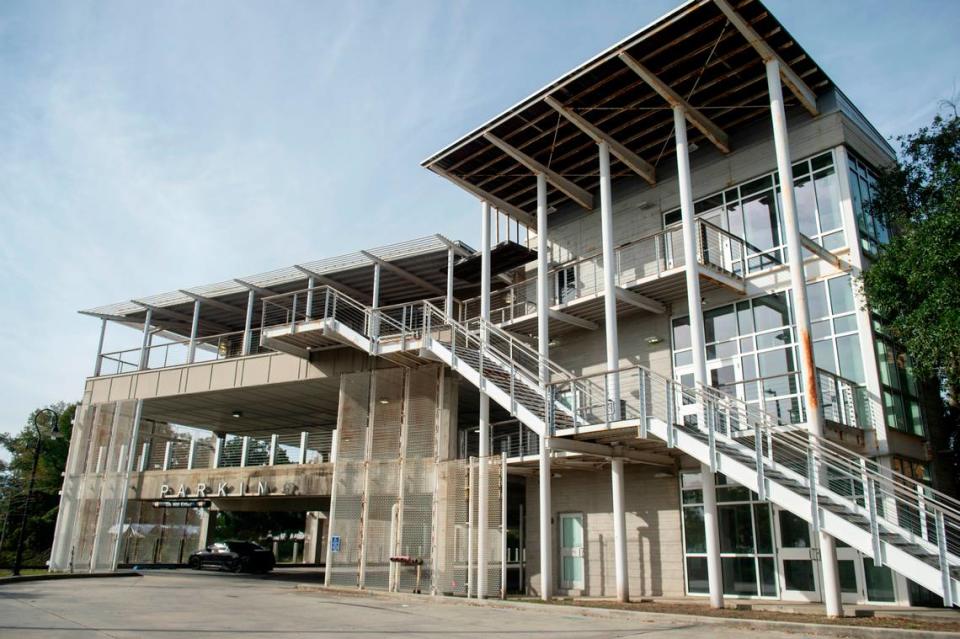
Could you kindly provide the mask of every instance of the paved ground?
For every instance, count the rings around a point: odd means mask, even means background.
[[[0,587],[0,638],[73,638],[207,638],[390,637],[485,637],[589,639],[641,637],[679,639],[777,637],[796,639],[797,635],[752,631],[727,626],[707,625],[695,619],[677,621],[652,616],[633,620],[591,618],[548,611],[501,609],[463,605],[451,605],[359,595],[296,591],[291,581],[219,573],[157,572],[141,577],[30,582]]]

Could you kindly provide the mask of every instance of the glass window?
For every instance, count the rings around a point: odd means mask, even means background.
[[[806,176],[799,178],[795,178],[795,186],[794,190],[795,194],[798,218],[801,233],[810,237],[816,237],[819,233],[817,222],[817,209],[816,194],[814,188],[814,183],[810,176]]]
[[[836,315],[848,312],[854,311],[855,307],[849,274],[828,280],[832,313]]]
[[[754,299],[753,303],[755,326],[758,332],[789,325],[790,319],[786,294],[781,292],[759,297]]]
[[[721,557],[724,589],[724,594],[736,596],[756,596],[758,592],[756,569],[756,560],[752,557]]]
[[[839,375],[859,384],[865,383],[865,377],[863,369],[862,355],[860,350],[859,341],[859,336],[855,334],[836,338],[836,342],[839,362]]]
[[[822,281],[807,284],[807,291],[809,314],[811,320],[821,319],[830,315],[830,309],[827,301],[826,282]]]
[[[687,588],[689,593],[708,593],[709,589],[707,561],[706,557],[688,557],[686,561],[687,569]]]
[[[706,552],[705,532],[702,506],[686,506],[683,508],[685,543],[685,548],[687,553],[701,553]]]
[[[731,305],[707,311],[704,312],[705,338],[705,342],[709,343],[729,340],[735,338],[738,334],[737,318],[735,312],[735,307]]]
[[[691,342],[689,317],[685,317],[674,320],[673,325],[673,348],[676,350],[683,350],[691,347]]]
[[[780,246],[780,231],[778,215],[771,192],[767,192],[744,201],[742,205],[745,230],[745,238],[752,251],[758,253],[770,250]]]
[[[834,355],[833,344],[832,340],[825,340],[814,342],[814,359],[817,367],[821,368],[836,374],[837,370]]]
[[[783,547],[790,548],[810,548],[811,546],[808,522],[785,510],[779,510],[779,516],[781,540]]]
[[[832,166],[828,171],[818,173],[815,178],[816,199],[821,232],[842,228],[839,204],[840,200],[838,180],[835,171]]]
[[[720,544],[722,553],[754,553],[754,540],[751,508],[750,504],[738,504],[736,505],[722,505],[718,509],[720,528]],[[749,499],[749,493],[745,496]]]
[[[858,594],[855,563],[854,560],[841,560],[837,561],[841,591],[842,593]]]

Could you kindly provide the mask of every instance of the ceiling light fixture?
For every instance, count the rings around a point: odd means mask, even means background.
[[[657,336],[650,336],[646,338],[645,337],[645,342],[649,345],[653,345],[661,343],[663,340],[661,337]]]
[[[235,418],[239,419],[243,416],[243,412],[239,410],[234,410],[232,413],[232,417]]]

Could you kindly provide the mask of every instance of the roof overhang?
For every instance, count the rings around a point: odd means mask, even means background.
[[[607,141],[611,149],[613,177],[637,176],[651,183],[656,182],[655,167],[673,154],[673,107],[683,108],[691,127],[688,141],[729,152],[733,133],[768,115],[765,60],[780,59],[787,106],[816,113],[816,97],[833,83],[759,0],[691,0],[574,69],[422,162],[427,167],[527,225],[535,218],[536,184],[531,175],[544,173],[552,210],[569,202],[584,209],[598,189],[597,142]]]
[[[431,297],[438,291],[446,291],[447,264],[449,251],[453,250],[456,259],[472,256],[475,251],[461,242],[452,241],[441,235],[433,235],[414,240],[299,264],[268,272],[131,300],[80,311],[80,313],[111,321],[143,326],[147,311],[151,310],[151,325],[175,335],[189,335],[194,304],[199,301],[201,305],[199,336],[211,335],[244,330],[248,297],[251,290],[257,294],[254,311],[256,319],[260,310],[260,297],[306,289],[311,277],[315,286],[331,285],[364,304],[372,302],[375,265],[389,265],[380,272],[380,303],[384,305]],[[455,277],[455,287],[469,286],[469,282],[457,282]]]

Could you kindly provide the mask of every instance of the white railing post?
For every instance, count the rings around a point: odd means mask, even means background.
[[[300,445],[298,463],[301,464],[305,464],[307,459],[307,453],[309,437],[309,433],[306,431],[302,431],[300,434]]]
[[[952,587],[951,568],[948,561],[946,531],[944,515],[943,511],[938,509],[935,514],[935,522],[937,537],[939,566],[941,574],[941,579],[943,591],[943,599],[944,607],[950,608],[954,605]]]
[[[165,444],[164,456],[162,466],[163,471],[169,470],[170,461],[171,459],[172,445],[172,441],[167,441]]]
[[[188,449],[187,468],[189,470],[194,468],[195,455],[196,445],[196,439],[191,438]]]
[[[918,483],[916,487],[918,502],[919,523],[920,535],[924,540],[928,540],[928,526],[926,510],[925,487],[921,484]]]
[[[666,445],[669,449],[674,447],[675,433],[675,421],[674,416],[676,396],[675,395],[675,388],[670,380],[665,380],[665,396],[666,410],[667,438]]]
[[[639,404],[639,437],[645,439],[648,437],[648,410],[646,392],[647,385],[646,374],[643,368],[638,367],[638,382]]]
[[[221,435],[217,435],[215,439],[212,463],[210,464],[213,469],[220,468],[224,441],[225,437]]]
[[[142,472],[146,470],[149,459],[149,455],[150,445],[149,441],[145,441],[142,446],[141,457],[139,466],[138,470]]]
[[[872,542],[874,565],[878,567],[883,565],[883,561],[882,552],[879,535],[879,526],[877,508],[877,499],[874,479],[869,476],[867,468],[867,460],[863,458],[860,459],[861,474],[865,498],[869,519]]]
[[[760,501],[765,501],[766,497],[765,475],[763,449],[763,435],[762,435],[759,421],[754,421],[755,456],[758,487],[758,497]]]
[[[311,320],[313,316],[314,290],[315,286],[315,276],[309,276],[307,282],[307,287],[305,317],[307,321]]]

